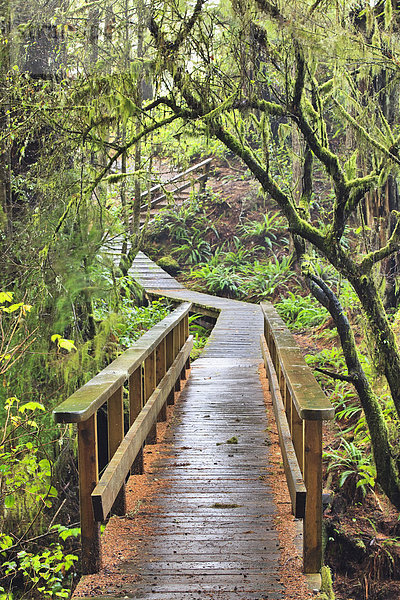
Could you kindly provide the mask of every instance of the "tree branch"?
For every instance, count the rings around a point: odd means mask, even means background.
[[[377,250],[366,255],[359,265],[360,270],[362,274],[368,274],[374,265],[379,262],[388,257],[395,252],[400,250],[400,212],[396,211],[392,211],[392,213],[397,219],[396,225],[390,238],[385,246]]]
[[[335,380],[344,381],[344,382],[353,383],[356,381],[356,377],[354,376],[345,375],[336,373],[328,370],[316,367],[314,367],[314,370],[330,377]]]
[[[389,158],[394,162],[400,165],[400,158],[396,155],[399,150],[393,147],[388,149],[379,142],[369,135],[365,128],[360,125],[346,110],[334,97],[332,100],[342,115],[370,144]]]

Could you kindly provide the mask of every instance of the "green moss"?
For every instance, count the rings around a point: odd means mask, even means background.
[[[333,589],[332,576],[330,568],[327,566],[323,566],[321,570],[321,590],[317,600],[335,600],[335,595]]]
[[[177,275],[180,271],[181,270],[178,262],[172,257],[168,255],[161,258],[157,261],[158,266],[165,270],[165,271],[171,275]]]

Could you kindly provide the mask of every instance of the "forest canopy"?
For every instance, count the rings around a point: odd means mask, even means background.
[[[143,191],[155,183],[155,160],[161,155],[185,164],[184,149],[198,141],[193,153],[235,156],[259,186],[260,194],[272,202],[290,239],[290,262],[316,300],[327,309],[337,330],[344,356],[343,368],[328,373],[332,379],[354,385],[364,411],[378,482],[393,504],[400,509],[400,441],[397,434],[400,416],[400,353],[393,324],[400,300],[398,253],[400,249],[400,215],[398,180],[400,160],[399,85],[399,9],[392,0],[380,0],[376,3],[272,0],[156,0],[75,0],[1,0],[0,145],[0,229],[2,289],[33,309],[23,316],[19,341],[25,373],[39,372],[35,381],[21,382],[11,364],[4,382],[3,398],[30,394],[40,402],[45,394],[43,382],[50,383],[55,400],[62,385],[78,386],[107,359],[111,346],[104,343],[113,324],[99,324],[99,304],[106,297],[115,316],[129,297],[140,298],[140,291],[127,274],[137,252],[146,245],[146,227],[140,227]],[[61,351],[50,339],[54,335],[78,348],[76,363],[65,360],[57,374],[54,365]],[[103,250],[118,235],[122,240],[121,258],[117,266]],[[381,394],[393,409],[389,420]],[[34,353],[26,351],[35,336]]]

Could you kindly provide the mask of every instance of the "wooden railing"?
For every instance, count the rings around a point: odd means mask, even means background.
[[[100,522],[104,520],[111,510],[117,514],[125,514],[125,482],[129,472],[140,473],[143,467],[143,444],[156,443],[156,420],[166,420],[166,405],[174,403],[174,391],[180,389],[180,381],[185,378],[193,341],[189,334],[188,314],[192,304],[184,303],[145,334],[128,350],[56,408],[53,412],[56,423],[76,423],[78,432],[78,453],[82,556],[82,572],[86,574],[98,572],[101,566]],[[99,482],[98,465],[97,411],[107,402],[108,442],[109,462]],[[127,411],[130,428],[125,435],[124,420]],[[128,400],[124,403],[124,389],[126,385]]]
[[[290,332],[271,304],[262,302],[261,306],[264,316],[264,335],[261,340],[262,350],[270,387],[278,430],[285,472],[291,499],[293,514],[299,518],[303,518],[303,568],[305,573],[318,573],[322,565],[322,421],[334,418],[334,408],[324,394],[304,360],[300,350]]]
[[[148,202],[147,198],[150,193],[151,199],[150,203],[152,209],[154,208],[167,197],[168,192],[173,193],[178,193],[188,188],[194,183],[199,183],[204,186],[208,177],[211,163],[214,158],[208,158],[192,166],[183,172],[178,174],[166,182],[155,185],[148,190],[143,191],[141,195],[143,210],[147,210]],[[194,174],[195,172],[202,170],[203,172],[195,176],[190,180],[184,182],[178,186],[174,185],[180,181],[186,179]],[[166,187],[171,185],[175,186],[174,189],[166,191]]]

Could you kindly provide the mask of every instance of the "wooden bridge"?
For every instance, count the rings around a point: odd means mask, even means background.
[[[125,598],[150,598],[162,600],[187,600],[206,596],[227,600],[284,599],[284,591],[279,580],[279,543],[274,527],[275,506],[268,485],[268,426],[258,368],[263,355],[268,374],[280,438],[283,458],[294,514],[304,520],[304,572],[313,573],[320,571],[322,556],[322,420],[333,418],[333,409],[323,394],[305,363],[289,332],[271,305],[265,303],[260,306],[190,291],[163,271],[140,252],[130,273],[141,282],[150,296],[167,296],[180,304],[169,316],[140,338],[136,344],[53,411],[58,422],[76,422],[78,430],[83,573],[95,573],[101,568],[101,547],[99,525],[111,511],[124,515],[125,480],[129,472],[140,472],[142,445],[156,442],[156,422],[165,418],[165,405],[174,401],[174,390],[180,388],[180,379],[188,377],[189,355],[192,344],[188,324],[188,312],[199,312],[215,318],[216,322],[203,354],[192,365],[189,379],[180,397],[170,435],[175,450],[157,465],[157,477],[169,480],[157,498],[158,512],[147,517],[151,520],[150,534],[140,543],[138,556],[126,566],[126,572],[137,574],[137,581],[124,587]],[[106,401],[108,406],[109,442],[109,463],[99,482],[97,461],[96,412]],[[125,436],[123,390],[126,385],[129,391],[130,428]],[[106,600],[120,597],[121,588],[107,585]]]

